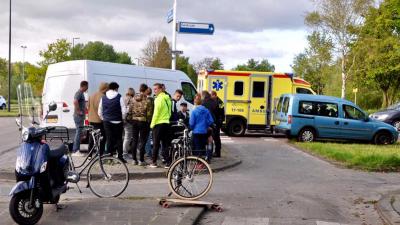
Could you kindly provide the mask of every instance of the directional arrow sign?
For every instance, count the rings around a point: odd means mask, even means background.
[[[211,35],[213,34],[215,29],[213,24],[206,23],[202,23],[184,22],[179,22],[178,31],[179,33],[183,33],[200,34]]]

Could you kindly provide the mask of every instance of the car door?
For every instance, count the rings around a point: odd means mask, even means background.
[[[345,137],[349,139],[368,140],[372,139],[373,131],[373,125],[366,120],[366,116],[364,112],[363,112],[359,109],[351,105],[349,105],[343,104],[342,109],[342,114],[343,118],[341,122],[341,129],[344,136]]]

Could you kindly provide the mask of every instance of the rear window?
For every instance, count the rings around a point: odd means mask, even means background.
[[[285,97],[282,108],[282,111],[285,113],[289,112],[288,111],[290,98],[289,97]]]
[[[296,88],[296,93],[303,94],[313,94],[311,91],[311,90],[304,88]]]
[[[281,112],[282,106],[283,97],[280,97],[279,100],[277,107],[277,111],[280,112]]]
[[[300,101],[299,106],[299,113],[302,114],[312,115],[330,117],[338,117],[338,105],[334,103],[315,102],[309,101]]]
[[[242,81],[236,81],[234,85],[234,95],[238,96],[242,96],[243,94],[243,88],[244,86]]]

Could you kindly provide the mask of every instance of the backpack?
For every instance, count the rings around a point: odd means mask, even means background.
[[[147,105],[148,103],[144,95],[139,93],[134,96],[134,97],[130,102],[129,106],[128,107],[128,114],[127,119],[129,120],[133,120],[133,119],[137,120],[141,120],[146,121],[147,111]]]

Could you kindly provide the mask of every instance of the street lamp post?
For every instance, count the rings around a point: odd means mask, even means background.
[[[10,112],[11,91],[11,17],[11,5],[12,1],[10,0],[9,3],[9,51],[8,68],[8,112]]]
[[[77,37],[73,37],[75,38],[72,38],[72,49],[73,51],[74,47],[75,40],[79,40],[81,38]]]
[[[22,73],[22,83],[24,83],[25,77],[24,79],[25,75],[24,73],[25,69],[25,51],[27,47],[27,46],[22,45],[21,47],[23,50],[23,58]]]

